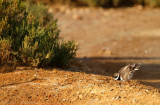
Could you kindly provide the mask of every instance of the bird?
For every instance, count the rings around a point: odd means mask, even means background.
[[[140,66],[140,63],[135,63],[133,64],[129,64],[124,67],[120,69],[118,73],[114,73],[113,77],[114,77],[115,80],[126,81],[132,80],[130,79],[132,78],[134,73],[135,73],[136,70],[139,70]]]

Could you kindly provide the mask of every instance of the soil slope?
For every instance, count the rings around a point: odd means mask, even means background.
[[[160,102],[159,97],[160,99],[160,94],[158,90],[154,88],[146,86],[143,85],[136,81],[122,82],[116,81],[111,78],[111,77],[99,75],[92,74],[88,74],[81,72],[74,72],[55,69],[53,70],[44,70],[40,69],[34,70],[26,70],[26,68],[23,68],[23,71],[18,71],[11,73],[4,74],[0,74],[0,91],[1,95],[0,100],[0,104],[5,105],[7,104],[12,105],[23,105],[21,104],[30,105],[42,104],[63,105],[83,105],[81,104],[88,105],[124,105],[159,105]]]

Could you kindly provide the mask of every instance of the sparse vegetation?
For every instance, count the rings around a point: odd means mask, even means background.
[[[11,43],[7,40],[4,39],[3,41],[1,38],[0,43],[0,72],[3,72],[10,71],[14,70],[16,65],[16,61],[12,55],[11,52]]]
[[[159,7],[160,5],[160,0],[144,0],[146,6],[147,5],[153,7]]]
[[[31,18],[35,20],[33,21],[41,21],[39,22],[44,24],[42,25],[51,24],[55,21],[57,20],[54,20],[54,18],[53,14],[49,13],[48,14],[48,9],[49,7],[48,6],[38,2],[39,3],[32,3],[30,0],[25,2],[26,10],[28,12],[34,17]]]
[[[47,8],[41,5],[36,6],[32,6],[35,8],[26,10],[26,8],[24,4],[23,4],[21,0],[15,0],[9,1],[5,0],[1,0],[0,3],[0,40],[1,44],[0,51],[1,55],[0,56],[4,56],[4,54],[8,54],[4,58],[0,58],[1,62],[1,66],[9,61],[14,61],[13,58],[16,59],[17,62],[21,62],[26,65],[43,67],[48,66],[53,66],[64,67],[69,64],[70,59],[74,58],[76,53],[77,47],[77,46],[74,41],[61,41],[59,38],[59,34],[60,30],[59,30],[57,25],[57,21],[52,19],[54,17],[48,13]],[[6,43],[5,48],[1,47],[4,46],[4,42]],[[12,58],[10,60],[10,56],[11,54]],[[5,53],[7,51],[10,53]],[[39,13],[40,14],[35,14],[35,13]]]

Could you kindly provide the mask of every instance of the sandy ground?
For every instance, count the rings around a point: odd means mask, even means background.
[[[17,71],[12,73],[2,74],[0,74],[1,78],[0,79],[1,83],[0,84],[1,86],[0,91],[1,95],[0,100],[0,104],[3,105],[9,104],[10,105],[23,105],[21,104],[30,105],[45,105],[49,104],[56,105],[136,105],[159,105],[160,99],[159,101],[160,95],[160,94],[158,90],[154,88],[145,86],[141,84],[137,81],[121,82],[113,80],[111,77],[99,75],[82,73],[83,72],[75,72],[60,70],[55,69],[51,71],[49,70],[33,70],[29,68],[30,70]]]
[[[63,8],[50,8],[50,12],[54,12],[59,21],[59,25],[62,32],[60,36],[68,40],[75,40],[79,45],[79,49],[76,60],[72,61],[70,69],[38,69],[27,67],[17,67],[17,71],[6,73],[0,73],[0,104],[6,105],[159,105],[160,101],[160,30],[160,25],[159,21],[160,17],[160,9],[144,9],[141,7],[137,7],[122,9],[101,9],[103,8],[95,9],[84,8],[76,9],[78,8],[69,9]],[[115,81],[111,76],[127,63],[139,62],[142,64],[140,70],[135,73],[133,80],[126,82]]]

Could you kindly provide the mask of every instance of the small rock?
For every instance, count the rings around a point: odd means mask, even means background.
[[[135,100],[134,98],[132,102],[133,103],[137,102],[136,98]]]
[[[60,9],[61,12],[65,12],[66,8],[65,6],[61,6]]]
[[[72,11],[72,13],[77,13],[78,12],[78,8],[73,8]]]
[[[139,10],[143,10],[143,6],[142,5],[138,5],[137,8]]]
[[[55,69],[54,68],[53,73],[57,73],[57,69]]]
[[[150,51],[146,50],[143,52],[147,53]]]
[[[34,77],[37,77],[37,74],[34,74]]]
[[[55,12],[60,12],[60,8],[53,8],[55,9],[50,8],[52,9],[47,11],[49,12],[50,10],[50,12],[54,11]]]
[[[68,9],[64,12],[67,14],[71,14],[72,13],[70,9]]]
[[[80,94],[80,92],[76,92],[76,94]]]
[[[95,93],[93,92],[95,91],[91,91],[91,94]]]
[[[49,101],[49,99],[44,99],[44,101]]]
[[[101,94],[104,94],[105,93],[103,89],[101,92]]]
[[[79,95],[79,99],[83,99],[83,95]]]
[[[49,8],[48,11],[48,13],[53,13],[53,8]]]
[[[104,14],[104,16],[110,16],[112,14],[108,11],[106,11],[102,14]]]
[[[33,97],[31,96],[28,97],[29,99]]]
[[[111,51],[106,49],[103,49],[102,48],[101,53],[109,55],[111,55]]]
[[[116,99],[116,97],[111,98],[114,99]]]
[[[136,48],[133,50],[136,52],[138,52],[138,49]]]
[[[113,91],[115,89],[110,89],[110,91]]]
[[[53,85],[57,85],[59,83],[53,83]]]
[[[66,99],[63,99],[63,101],[66,101]]]
[[[79,80],[79,82],[82,82],[84,80]]]
[[[73,19],[78,20],[82,20],[84,18],[82,16],[75,14],[73,15]]]
[[[113,97],[112,99],[116,100],[121,98],[121,96],[115,96],[117,97]]]
[[[83,13],[87,13],[89,11],[83,8],[79,9],[78,12],[82,14]]]

